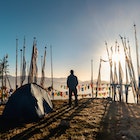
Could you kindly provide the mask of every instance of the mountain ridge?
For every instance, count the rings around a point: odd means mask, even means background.
[[[11,88],[13,88],[14,90],[15,86],[15,79],[16,77],[11,75],[7,75],[8,79],[6,77],[6,83],[4,79],[4,85],[6,85],[6,87]],[[65,77],[59,77],[61,78],[54,77],[53,80],[53,84],[54,86],[61,85],[66,85],[67,78]],[[50,77],[45,77],[45,80],[44,87],[50,87],[52,84],[52,78]],[[88,80],[84,81],[78,80],[79,82],[79,84],[84,84],[88,83],[87,84],[91,83],[91,80]],[[20,78],[22,77],[18,76],[17,77],[17,85],[20,86]],[[26,76],[25,81],[24,80],[23,85],[28,83],[28,76]],[[38,77],[37,80],[37,84],[40,84],[41,77]],[[96,83],[97,80],[95,79],[94,81],[93,79],[93,83]],[[101,81],[106,83],[108,81]],[[0,79],[2,79],[1,76]],[[5,75],[4,78],[5,80]]]

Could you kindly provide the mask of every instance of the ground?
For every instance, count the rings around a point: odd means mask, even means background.
[[[43,139],[50,140],[140,140],[140,104],[129,104],[117,102],[114,102],[109,99],[79,99],[79,104],[76,108],[74,105],[70,108],[69,108],[67,100],[59,100],[53,101],[54,106],[54,110],[42,119],[36,122],[31,122],[19,124],[12,124],[12,123],[8,125],[3,122],[3,120],[0,120],[1,124],[0,125],[0,139],[4,139],[20,140],[24,139],[33,140]],[[3,109],[2,110],[3,106],[1,106],[1,114]]]

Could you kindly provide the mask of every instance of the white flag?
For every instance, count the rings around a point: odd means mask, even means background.
[[[28,79],[28,83],[37,83],[37,78],[38,72],[37,63],[36,65],[37,61],[37,56],[38,52],[36,47],[36,43],[34,40],[32,55],[30,66],[30,69]]]
[[[22,73],[21,85],[22,85],[26,77],[26,66],[25,53],[25,47],[24,45],[23,52],[23,60]]]
[[[42,68],[42,75],[40,83],[41,86],[44,87],[45,75],[45,71],[44,73],[45,68],[46,58],[46,49],[45,47],[44,58]]]

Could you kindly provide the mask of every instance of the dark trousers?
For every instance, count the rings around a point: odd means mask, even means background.
[[[76,88],[74,89],[69,89],[69,106],[71,106],[72,102],[72,93],[74,93],[75,99],[75,105],[78,105],[77,90]]]

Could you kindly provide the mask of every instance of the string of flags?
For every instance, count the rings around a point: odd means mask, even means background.
[[[92,89],[90,88],[93,88],[94,92],[95,94],[95,92],[97,89],[97,88],[96,84],[80,84],[82,85],[78,85],[77,90],[78,88],[78,96],[84,97],[88,97],[86,96],[90,97],[92,96],[91,91],[87,91]],[[55,97],[58,96],[64,98],[68,98],[69,94],[68,91],[68,87],[65,85],[60,85],[60,87],[62,90],[66,90],[64,91],[53,90],[53,93],[52,91],[51,96]],[[109,93],[110,89],[110,85],[108,84],[101,84],[98,88],[98,96],[107,96]]]
[[[78,85],[78,89],[79,93],[81,91],[91,90],[89,89],[93,88],[93,90],[97,90],[97,85],[95,84],[91,85],[93,84],[81,84],[83,85]],[[100,84],[100,86],[98,86],[98,91],[105,90],[110,90],[110,85],[108,84]],[[64,85],[59,86],[63,89],[68,90],[68,87],[65,85]]]
[[[59,96],[65,98],[67,98],[69,94],[68,94],[67,90],[66,92],[57,91],[55,91],[51,93],[51,96],[56,97],[54,96]],[[87,96],[91,97],[93,95],[90,93],[84,93],[86,94],[82,93],[84,94],[78,94],[78,96],[87,97]],[[99,91],[98,95],[101,96],[105,96],[109,94],[109,91],[105,92],[100,93]],[[73,95],[74,97],[74,94]]]

